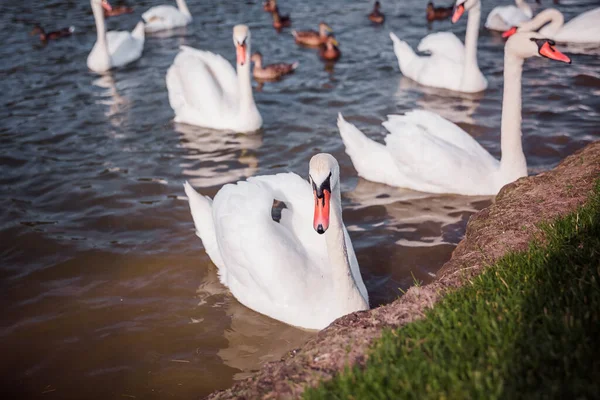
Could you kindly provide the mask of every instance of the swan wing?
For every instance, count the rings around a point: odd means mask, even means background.
[[[221,57],[212,53],[183,46],[167,73],[167,86],[169,93],[169,100],[178,117],[182,117],[184,122],[191,119],[198,125],[218,128],[223,116],[233,115],[237,107],[237,76],[231,65]]]
[[[503,31],[509,29],[514,26],[518,26],[522,23],[530,20],[532,16],[525,13],[517,7],[512,5],[507,6],[499,6],[494,8],[488,15],[485,25],[486,28],[493,30]]]
[[[553,38],[558,41],[587,43],[600,42],[600,7],[588,11],[581,14],[566,23]]]
[[[176,7],[169,5],[160,5],[151,8],[142,14],[142,18],[146,24],[146,32],[154,32],[178,27],[187,25],[191,21],[191,17],[184,14]]]
[[[464,45],[455,34],[448,32],[440,32],[436,33],[430,34],[423,38],[419,44],[417,49],[421,52],[428,52],[432,54],[444,56],[458,63],[463,63],[464,59],[465,49]]]
[[[258,178],[253,180],[224,186],[217,194],[213,203],[213,216],[216,234],[223,261],[227,267],[228,285],[235,296],[244,304],[260,312],[282,320],[282,316],[270,314],[268,304],[285,305],[292,305],[300,301],[306,301],[306,294],[311,291],[314,263],[314,257],[321,258],[326,257],[326,251],[323,240],[320,246],[311,247],[309,252],[294,231],[290,230],[288,224],[281,224],[272,220],[271,212],[275,193]]]
[[[388,116],[388,120],[382,124],[390,133],[385,139],[388,150],[393,157],[399,170],[406,176],[428,183],[436,188],[436,192],[442,192],[470,194],[488,193],[491,183],[490,175],[497,171],[500,163],[484,149],[467,133],[456,125],[433,113],[426,111],[415,111],[403,116],[397,115]]]
[[[328,263],[327,248],[323,246],[325,242],[322,237],[315,232],[312,223],[314,210],[312,189],[307,181],[295,174],[287,173],[274,175],[253,177],[248,178],[248,182],[261,183],[267,186],[275,198],[284,202],[287,206],[282,211],[280,223],[288,228],[307,250],[314,254],[316,266],[321,269],[323,275],[328,273],[329,268]],[[363,298],[368,302],[368,293],[360,272],[360,268],[348,231],[344,225],[345,242],[352,275]]]
[[[108,49],[111,59],[111,63],[113,67],[125,65],[141,57],[144,45],[144,25],[140,22],[132,32],[120,31],[110,31],[106,34]]]

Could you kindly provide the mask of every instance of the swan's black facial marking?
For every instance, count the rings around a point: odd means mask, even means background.
[[[553,40],[549,39],[541,38],[543,39],[533,38],[530,39],[533,43],[534,41],[540,50],[545,43],[549,43],[550,46],[555,46],[556,44]]]
[[[324,202],[324,195],[323,191],[326,190],[330,192],[331,194],[330,180],[332,175],[330,171],[330,173],[328,176],[318,188],[311,176],[309,176],[314,191],[318,199],[323,199]]]
[[[239,46],[245,46],[247,38],[248,37],[244,37],[244,38],[240,43],[240,41],[236,39],[236,43],[237,42]]]

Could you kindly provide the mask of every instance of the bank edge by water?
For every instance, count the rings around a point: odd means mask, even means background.
[[[449,394],[502,398],[517,395],[540,396],[542,392],[526,392],[531,388],[547,385],[544,395],[579,394],[597,396],[600,391],[598,384],[590,385],[589,378],[600,371],[600,364],[591,357],[598,351],[598,311],[592,312],[592,304],[599,305],[598,282],[598,234],[600,158],[600,142],[595,142],[569,157],[553,170],[517,181],[503,188],[492,205],[473,216],[468,224],[466,236],[440,271],[437,280],[423,287],[414,287],[392,304],[340,318],[301,348],[292,351],[280,361],[266,364],[255,375],[225,391],[213,393],[209,398],[299,398],[307,387],[323,385],[318,389],[305,392],[306,398],[328,398],[332,395],[341,398],[388,398],[403,387],[403,396],[432,397]],[[401,371],[408,371],[399,360],[408,354],[419,366],[412,375],[399,379]],[[471,369],[461,367],[478,349],[486,349],[487,353],[479,354]],[[471,307],[466,321],[458,308],[460,302]],[[453,352],[439,343],[451,343],[462,351]],[[500,348],[490,345],[491,336],[504,346]],[[547,352],[568,356],[564,358],[546,357]],[[435,331],[427,333],[433,322],[441,323]],[[559,378],[575,383],[568,386],[561,385]],[[568,354],[561,354],[561,346],[565,343]],[[546,339],[550,331],[558,341]],[[561,265],[570,265],[572,268],[552,268]],[[428,382],[436,372],[443,374]],[[520,282],[526,277],[536,282]],[[403,328],[408,322],[421,321]],[[530,290],[526,296],[519,290]],[[548,306],[539,305],[550,299]]]

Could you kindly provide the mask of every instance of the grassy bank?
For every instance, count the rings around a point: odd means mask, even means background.
[[[451,399],[474,398],[494,399],[501,398],[600,398],[600,181],[597,181],[593,194],[585,206],[573,213],[544,227],[545,244],[531,244],[529,251],[507,255],[465,286],[450,294],[427,312],[426,318],[396,330],[385,332],[372,348],[366,367],[349,369],[331,380],[305,392],[306,399],[367,399],[446,398]]]

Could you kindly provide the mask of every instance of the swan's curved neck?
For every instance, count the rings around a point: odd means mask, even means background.
[[[464,85],[466,81],[480,75],[477,59],[477,48],[481,11],[481,6],[479,2],[469,9],[468,14],[468,18],[465,39],[465,56],[462,80]]]
[[[238,63],[236,66],[238,83],[240,104],[240,113],[249,112],[256,107],[253,96],[251,78],[250,64],[251,64],[250,58],[251,50],[250,40],[248,39],[246,43],[246,62],[242,65]]]
[[[191,14],[189,10],[185,1],[186,0],[176,0],[177,5],[180,12],[184,14],[184,15],[191,16]]]
[[[536,31],[543,27],[543,31],[547,34],[556,32],[563,26],[564,22],[564,18],[563,14],[559,11],[555,9],[549,8],[551,9],[546,9],[539,13],[536,17],[529,21],[523,23],[518,27],[522,31]]]
[[[504,83],[502,109],[501,130],[501,155],[500,172],[503,180],[502,184],[513,181],[519,178],[527,175],[527,168],[525,156],[523,152],[522,144],[521,121],[522,117],[521,112],[522,103],[521,94],[521,83],[523,59],[510,53],[508,48],[505,55],[504,68]]]
[[[325,234],[329,259],[332,271],[332,276],[335,293],[335,298],[340,299],[341,311],[346,314],[361,309],[367,309],[368,305],[361,295],[351,271],[346,245],[342,215],[341,198],[339,185],[332,194],[330,206],[330,219],[329,226]]]
[[[105,26],[104,13],[101,4],[92,1],[91,3],[96,26],[97,34],[97,45],[102,53],[106,57],[110,60],[110,54],[108,50],[108,45],[106,37],[106,30]]]

